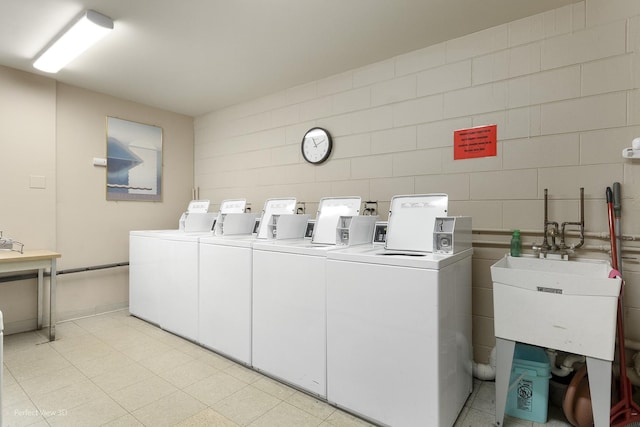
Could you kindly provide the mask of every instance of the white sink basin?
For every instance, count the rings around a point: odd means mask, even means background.
[[[615,347],[617,304],[622,279],[608,277],[611,270],[610,264],[606,261],[594,260],[570,261],[506,256],[491,267],[494,303],[494,325],[496,337],[556,349],[609,361],[613,360]]]

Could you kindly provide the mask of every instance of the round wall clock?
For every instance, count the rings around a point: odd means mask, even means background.
[[[327,160],[332,150],[332,138],[328,131],[319,127],[315,127],[308,130],[305,134],[302,140],[301,147],[302,155],[307,162],[314,164],[319,164]]]

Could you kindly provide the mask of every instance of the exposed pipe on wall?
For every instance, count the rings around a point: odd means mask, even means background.
[[[119,263],[115,263],[99,265],[77,268],[61,270],[57,272],[57,275],[69,274],[83,272],[99,270],[127,266],[129,266],[129,262],[121,262]]]
[[[511,242],[486,241],[478,241],[474,240],[473,243],[474,246],[505,247],[509,247]],[[585,245],[580,249],[594,251],[609,252],[611,248],[609,245]],[[640,252],[640,247],[632,247],[628,246],[622,248],[622,252]]]
[[[512,234],[514,230],[494,229],[472,229],[473,234],[485,234],[508,235]],[[584,235],[586,237],[608,240],[610,239],[609,232],[586,232],[585,230]],[[521,235],[541,236],[544,234],[540,231],[534,230],[520,230]],[[622,235],[620,240],[633,241],[640,241],[640,236],[636,235]],[[579,236],[579,232],[569,230],[565,233],[570,236]]]
[[[92,271],[106,269],[128,266],[130,262],[122,262],[118,263],[115,263],[99,265],[77,268],[68,269],[64,270],[60,270],[56,272],[56,276],[66,274],[70,274],[75,273]],[[6,276],[0,277],[0,283],[16,281],[23,280],[27,280],[34,279],[38,278],[38,273],[26,273],[24,274],[17,274]],[[44,277],[50,277],[50,272],[44,272]]]

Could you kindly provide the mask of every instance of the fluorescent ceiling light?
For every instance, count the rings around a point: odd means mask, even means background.
[[[91,46],[101,39],[113,29],[113,21],[108,17],[92,10],[87,10],[40,55],[33,64],[35,68],[48,73],[56,73],[74,59]]]

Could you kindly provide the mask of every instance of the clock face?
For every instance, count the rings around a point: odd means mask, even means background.
[[[330,134],[324,129],[315,127],[307,131],[303,138],[301,146],[302,154],[306,161],[313,164],[319,164],[328,159],[332,149],[332,140]]]

